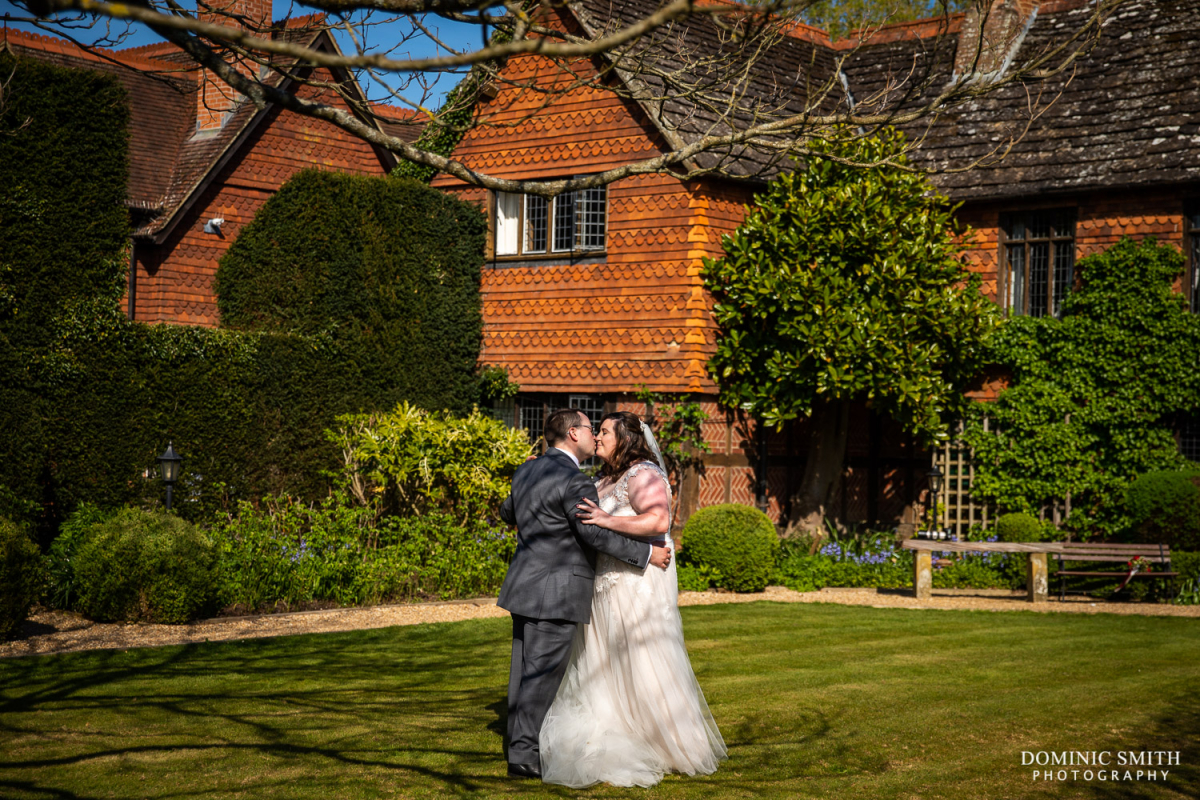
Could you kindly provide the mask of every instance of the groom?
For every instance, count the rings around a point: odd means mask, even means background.
[[[509,777],[540,778],[539,731],[564,674],[577,623],[589,623],[596,550],[643,569],[649,563],[666,570],[672,553],[669,549],[635,541],[577,520],[576,507],[584,497],[598,503],[596,488],[580,470],[580,462],[593,456],[597,447],[588,415],[573,408],[554,411],[545,422],[546,454],[521,466],[514,476],[511,494],[500,507],[501,519],[517,526],[518,544],[499,595],[498,605],[513,614],[513,640],[508,693]]]

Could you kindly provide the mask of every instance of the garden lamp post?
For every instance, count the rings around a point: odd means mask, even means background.
[[[182,458],[174,451],[172,443],[169,441],[167,449],[156,459],[159,464],[160,476],[166,487],[166,509],[170,511],[172,504],[173,486],[178,479]]]
[[[943,473],[935,464],[926,474],[929,487],[929,514],[930,520],[929,531],[934,530],[936,523],[936,511],[938,499],[943,478]]]

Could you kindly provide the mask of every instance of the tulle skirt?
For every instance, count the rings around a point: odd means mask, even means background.
[[[711,774],[728,753],[695,677],[684,644],[678,605],[675,559],[666,571],[650,566],[643,571],[599,553],[590,624],[578,626],[562,684],[542,726],[538,740],[543,781],[578,788],[604,782],[619,786],[653,786],[667,773]]]

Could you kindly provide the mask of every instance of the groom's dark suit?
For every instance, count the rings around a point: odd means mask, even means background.
[[[644,569],[651,554],[651,546],[578,521],[576,507],[584,497],[598,502],[597,491],[568,453],[553,447],[540,457],[521,466],[514,475],[512,491],[499,510],[503,520],[518,527],[518,544],[499,595],[498,605],[513,614],[513,641],[508,698],[509,763],[539,768],[538,734],[564,674],[576,624],[589,622],[595,572],[595,550]]]

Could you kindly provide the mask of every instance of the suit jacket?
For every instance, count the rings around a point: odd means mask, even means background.
[[[537,619],[563,619],[581,623],[589,622],[595,572],[595,551],[601,551],[642,569],[647,565],[651,551],[649,543],[635,541],[605,529],[581,523],[576,517],[576,507],[585,496],[598,503],[597,490],[567,453],[551,448],[541,456],[520,466],[515,474],[511,493],[501,506],[500,514],[503,520],[518,527],[518,544],[499,595],[498,605],[512,613]]]

